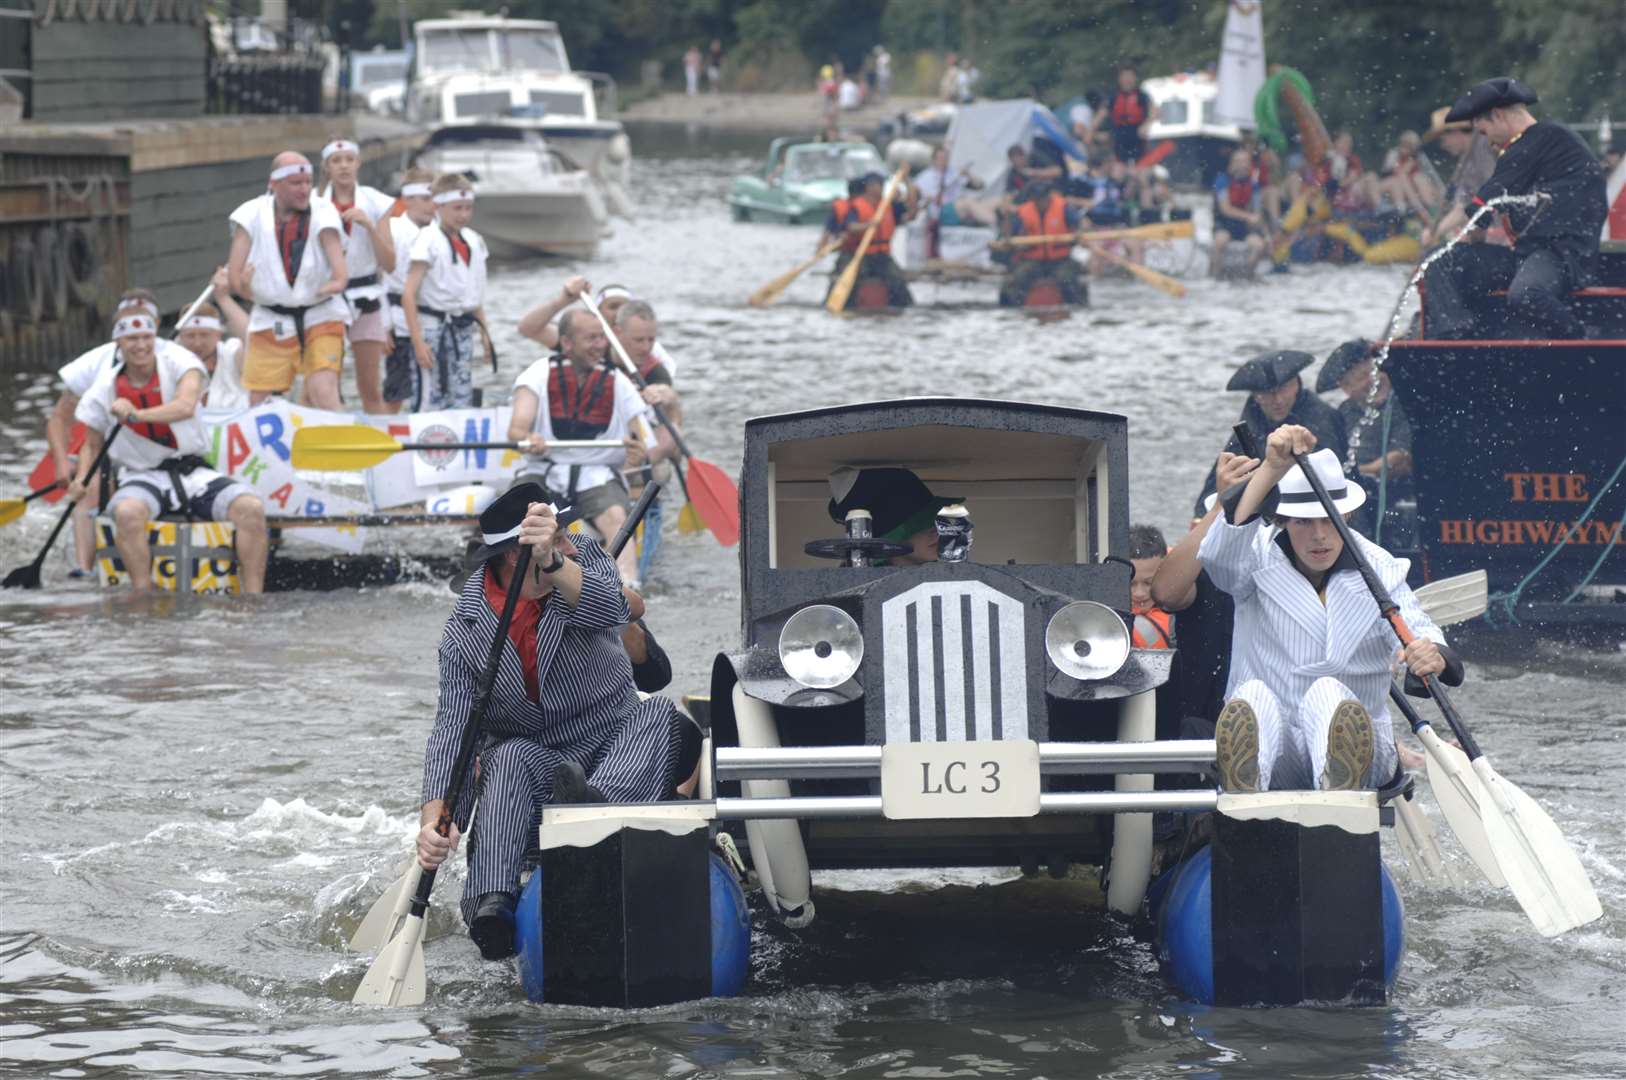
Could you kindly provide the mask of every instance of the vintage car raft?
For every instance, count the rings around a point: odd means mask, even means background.
[[[735,178],[728,200],[735,221],[763,221],[797,225],[824,224],[834,201],[848,196],[848,181],[888,170],[873,146],[865,142],[805,142],[792,138],[778,138],[773,141],[761,170]]]
[[[736,990],[744,983],[743,901],[710,842],[741,831],[770,912],[793,930],[814,919],[813,869],[1103,864],[1108,907],[1131,917],[1146,910],[1153,862],[1153,813],[1217,811],[1213,843],[1183,861],[1153,889],[1160,946],[1180,987],[1199,1000],[1226,1003],[1383,1002],[1403,946],[1398,900],[1378,856],[1386,793],[1283,792],[1222,796],[1208,779],[1157,790],[1155,773],[1211,774],[1213,740],[1156,740],[1154,694],[1168,677],[1171,653],[1130,647],[1126,420],[1120,416],[1047,406],[961,399],[918,399],[845,406],[749,421],[742,481],[742,646],[715,659],[699,798],[678,804],[548,807],[540,829],[541,861],[521,901],[521,969],[534,999],[586,1004],[650,1004]],[[964,508],[938,519],[947,536],[971,524],[969,558],[889,565],[899,546],[866,536],[862,514],[837,527],[827,513],[831,473],[844,468],[905,467]]]

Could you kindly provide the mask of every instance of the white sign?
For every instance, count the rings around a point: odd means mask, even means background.
[[[887,743],[882,749],[881,784],[883,815],[889,819],[934,819],[1031,817],[1040,811],[1040,772],[1038,743],[1032,740],[985,740],[966,742]]]
[[[1233,125],[1249,130],[1255,127],[1253,102],[1265,80],[1265,45],[1262,18],[1263,0],[1230,0],[1224,28],[1217,78],[1216,124]]]
[[[505,490],[515,474],[523,455],[517,451],[486,449],[439,450],[422,449],[410,453],[414,481],[421,487],[436,488],[482,481]],[[411,443],[481,443],[507,441],[511,407],[504,406],[495,408],[446,410],[415,414],[409,417]]]

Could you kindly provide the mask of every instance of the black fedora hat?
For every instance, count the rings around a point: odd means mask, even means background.
[[[830,477],[833,495],[827,507],[831,520],[843,524],[849,511],[862,508],[871,512],[874,536],[884,537],[927,510],[934,514],[943,507],[963,501],[961,497],[936,495],[911,470],[903,468],[840,469]]]
[[[1232,391],[1262,392],[1272,390],[1286,383],[1316,359],[1311,353],[1293,350],[1283,350],[1256,357],[1248,361],[1232,375],[1225,388]]]
[[[1497,77],[1479,83],[1458,99],[1444,118],[1444,123],[1452,123],[1470,121],[1492,108],[1533,104],[1539,100],[1537,94],[1529,87],[1513,77]]]
[[[1315,390],[1318,394],[1328,392],[1335,387],[1352,368],[1373,355],[1374,349],[1372,342],[1363,338],[1356,338],[1346,342],[1335,348],[1324,363],[1317,376]]]
[[[491,503],[479,516],[479,525],[483,541],[482,545],[468,554],[465,565],[471,569],[494,557],[517,547],[520,527],[532,503],[549,502],[548,492],[540,485],[532,481],[523,481],[515,485]],[[569,507],[556,511],[561,529],[577,519],[577,515]]]

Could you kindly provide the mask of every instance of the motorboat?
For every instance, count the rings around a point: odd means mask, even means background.
[[[1175,183],[1205,186],[1224,168],[1230,154],[1240,143],[1242,132],[1237,126],[1219,123],[1216,114],[1219,90],[1214,78],[1205,71],[1148,79],[1141,85],[1152,103],[1152,116],[1147,135],[1148,145],[1154,148],[1163,141],[1173,142],[1174,149],[1163,162]]]
[[[549,21],[516,19],[472,13],[457,13],[451,18],[418,21],[414,28],[415,47],[406,119],[433,128],[500,115],[523,117],[572,165],[586,171],[601,188],[615,212],[631,217],[632,206],[626,192],[630,177],[631,148],[623,127],[613,116],[616,109],[615,81],[603,73],[572,71],[557,24]]]

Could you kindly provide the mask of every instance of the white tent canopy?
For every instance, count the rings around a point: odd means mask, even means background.
[[[956,172],[969,164],[970,174],[993,190],[1001,190],[1005,182],[1008,165],[1007,151],[1016,144],[1031,150],[1035,137],[1043,137],[1070,156],[1082,161],[1085,153],[1048,108],[1030,99],[983,102],[959,106],[944,141],[950,148],[949,171]]]

